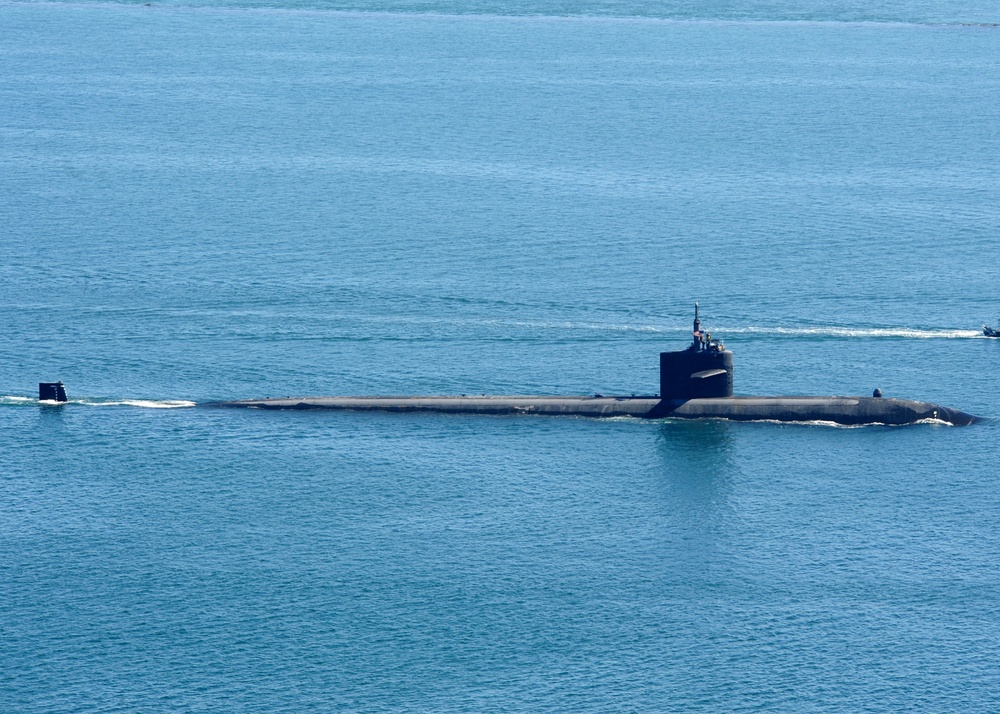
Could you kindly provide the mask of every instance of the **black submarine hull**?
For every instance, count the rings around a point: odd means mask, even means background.
[[[682,399],[663,399],[645,396],[616,397],[592,396],[545,397],[541,396],[488,396],[474,397],[415,396],[411,397],[320,397],[280,398],[212,402],[201,405],[212,407],[269,409],[318,409],[347,411],[428,412],[460,414],[577,416],[598,418],[629,417],[648,419],[722,419],[738,421],[827,422],[843,425],[885,424],[904,425],[927,421],[938,421],[958,426],[973,424],[981,419],[962,411],[929,403],[901,399],[865,397],[721,397]]]
[[[872,397],[733,397],[733,354],[701,327],[698,306],[695,302],[695,316],[692,327],[692,343],[687,349],[660,353],[660,393],[656,396],[479,396],[326,397],[278,398],[216,402],[204,406],[270,409],[311,409],[499,415],[521,414],[604,418],[629,417],[648,419],[722,419],[738,421],[823,422],[845,425],[883,424],[903,425],[932,420],[960,426],[975,423],[979,418],[961,411],[930,403],[882,397],[878,389]]]

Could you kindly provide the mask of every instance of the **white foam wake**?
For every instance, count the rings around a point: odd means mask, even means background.
[[[926,339],[968,339],[985,338],[982,332],[977,330],[941,329],[924,329],[900,327],[884,328],[815,327],[792,328],[782,327],[764,327],[750,326],[739,328],[720,328],[716,331],[721,335],[728,333],[739,334],[772,334],[796,336],[817,336],[853,338],[858,337],[893,338]]]
[[[724,325],[717,325],[714,330],[723,340],[727,334],[776,335],[799,337],[805,336],[847,338],[946,339],[986,339],[981,330],[969,329],[929,329],[906,327],[851,327],[829,326],[800,327],[754,326],[728,327]],[[518,327],[553,330],[640,332],[671,334],[690,333],[686,327],[639,324],[601,323],[596,322],[491,320],[483,323],[509,327]]]
[[[87,399],[71,399],[67,402],[62,403],[51,400],[40,400],[36,398],[13,395],[0,396],[0,406],[29,406],[33,405],[50,406],[64,404],[91,407],[118,406],[159,409],[187,408],[196,406],[196,402],[184,400],[151,400],[133,399],[111,400]]]
[[[844,424],[827,420],[801,420],[789,421],[765,419],[755,420],[746,420],[747,423],[764,423],[784,425],[811,426],[844,429],[855,429],[873,427],[901,428],[916,425],[928,425],[953,427],[952,423],[938,419],[926,418],[903,424],[889,424],[882,422],[870,422],[858,424]]]
[[[77,403],[87,406],[126,406],[143,408],[160,409],[185,408],[197,406],[195,402],[183,400],[132,400],[128,399],[119,401],[93,401],[81,400],[79,401],[71,400],[71,403]]]
[[[24,404],[39,401],[29,397],[15,396],[0,396],[0,404]]]

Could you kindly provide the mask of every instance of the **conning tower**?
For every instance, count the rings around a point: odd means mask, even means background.
[[[50,401],[63,403],[68,401],[65,386],[62,382],[55,382],[51,383],[39,383],[39,401]]]
[[[711,334],[703,331],[699,317],[699,307],[696,301],[692,343],[686,350],[660,353],[660,398],[668,400],[684,400],[700,398],[733,397],[733,353],[727,350],[722,343],[712,339]]]

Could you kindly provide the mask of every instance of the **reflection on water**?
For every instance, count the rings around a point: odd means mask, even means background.
[[[739,426],[723,421],[677,421],[663,421],[656,438],[660,467],[658,477],[664,518],[673,551],[669,556],[678,559],[690,575],[693,565],[698,570],[718,562],[719,555],[728,550],[726,544],[736,522],[732,496],[732,479],[736,468],[732,457],[734,446],[733,429]]]
[[[734,445],[733,430],[734,425],[729,422],[712,420],[698,421],[677,420],[664,422],[659,430],[656,441],[661,463],[664,467],[664,475],[669,477],[669,487],[684,494],[695,503],[717,498],[726,481],[727,475],[732,467],[731,457]]]
[[[61,430],[65,427],[65,405],[52,403],[50,404],[42,403],[38,405],[39,422],[39,426],[46,428],[53,428]]]

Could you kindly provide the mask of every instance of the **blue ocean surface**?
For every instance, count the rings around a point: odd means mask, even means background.
[[[980,334],[1000,313],[1000,10],[986,2],[729,2],[388,0],[384,2],[195,0],[170,3],[0,2],[0,712],[310,711],[991,712],[1000,708],[1000,407],[1000,343]],[[737,394],[893,395],[939,403],[989,418],[969,428],[930,423],[906,427],[218,410],[192,406],[208,400],[300,395],[655,393],[659,353],[686,345],[696,300],[707,328],[735,352]],[[39,405],[36,383],[63,379],[70,404]]]

